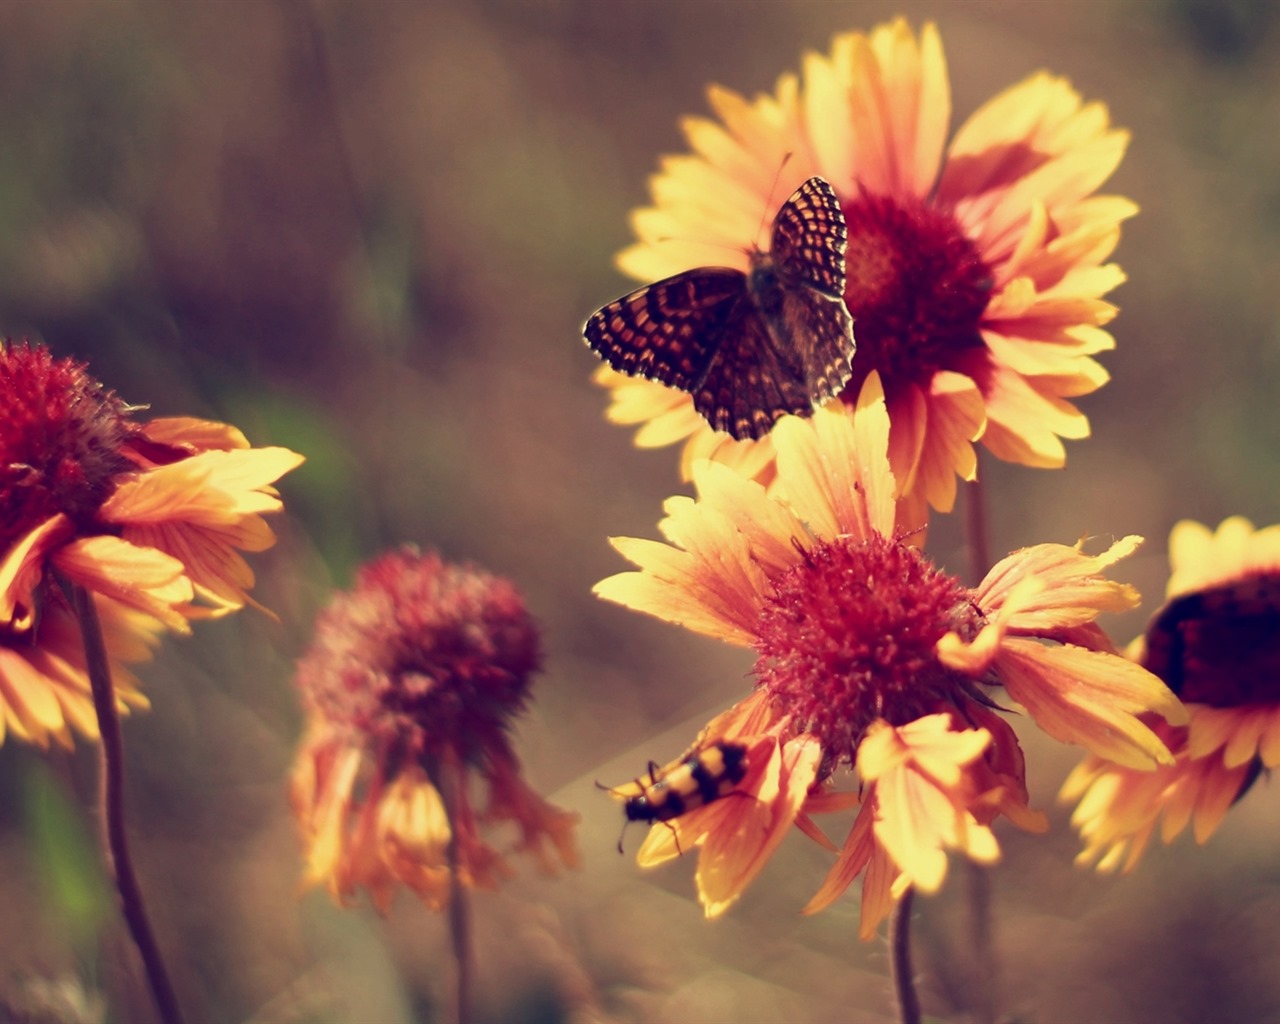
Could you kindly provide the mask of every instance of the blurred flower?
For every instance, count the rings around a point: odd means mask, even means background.
[[[1183,726],[1152,724],[1174,754],[1173,763],[1142,775],[1103,758],[1089,757],[1076,767],[1062,788],[1062,800],[1080,800],[1072,819],[1086,844],[1077,863],[1097,863],[1098,870],[1133,869],[1159,824],[1161,837],[1167,844],[1191,824],[1197,842],[1206,843],[1234,802],[1242,797],[1263,770],[1280,766],[1280,525],[1257,530],[1242,516],[1224,520],[1215,531],[1190,520],[1175,525],[1170,538],[1171,575],[1165,604],[1130,649],[1130,656],[1166,681],[1187,705],[1190,721]]]
[[[708,916],[718,915],[737,898],[793,824],[819,838],[807,815],[860,802],[857,795],[821,788],[839,766],[857,767],[861,810],[829,876],[807,909],[829,905],[863,870],[863,933],[868,936],[907,884],[932,892],[944,881],[947,848],[986,863],[999,854],[989,823],[1001,813],[1028,830],[1043,828],[1043,816],[1028,809],[1023,757],[1014,732],[994,711],[988,688],[1001,685],[1048,734],[1141,768],[1170,761],[1168,749],[1138,715],[1150,710],[1182,721],[1182,706],[1157,678],[1114,652],[1094,621],[1100,612],[1132,607],[1138,599],[1132,588],[1105,579],[1102,570],[1137,547],[1138,538],[1125,538],[1097,557],[1068,546],[1044,544],[1012,553],[972,590],[936,568],[895,529],[895,485],[887,457],[890,424],[877,374],[868,377],[852,417],[827,408],[808,419],[786,417],[776,425],[777,479],[769,491],[724,465],[703,459],[692,467],[698,498],[669,498],[660,530],[668,543],[617,537],[613,545],[641,570],[612,576],[595,586],[601,597],[757,651],[755,692],[709,725],[696,746],[727,741],[747,748],[747,770],[736,791],[753,799],[719,799],[652,829],[639,857],[647,865],[700,845],[697,885]]]
[[[252,449],[234,426],[174,417],[137,423],[131,407],[87,373],[86,366],[71,359],[55,360],[43,346],[4,342],[0,347],[0,504],[6,514],[0,525],[0,740],[7,731],[44,747],[51,737],[69,746],[72,727],[92,738],[97,730],[78,627],[59,581],[82,586],[94,599],[111,659],[119,706],[146,704],[120,663],[145,658],[162,630],[189,631],[188,618],[201,614],[221,614],[244,605],[254,577],[238,550],[263,550],[275,541],[262,516],[282,506],[270,484],[303,460],[283,448]],[[198,597],[211,608],[198,609],[190,603]]]
[[[353,589],[337,596],[317,622],[313,645],[298,665],[297,680],[308,717],[307,730],[293,768],[290,794],[306,847],[305,885],[326,882],[334,897],[344,902],[363,885],[381,911],[389,906],[396,883],[403,883],[435,910],[447,903],[450,886],[448,843],[454,833],[460,882],[466,886],[492,888],[511,873],[501,853],[479,838],[479,824],[511,822],[519,832],[516,849],[532,855],[544,872],[579,864],[573,833],[578,816],[547,803],[525,783],[508,735],[512,719],[525,707],[540,660],[538,632],[515,587],[507,580],[404,547],[364,566]],[[487,804],[479,811],[470,792],[478,782],[487,786]],[[439,790],[451,784],[457,800]]]
[[[836,36],[829,55],[810,54],[805,60],[803,87],[795,75],[783,75],[774,92],[751,101],[717,86],[708,95],[719,121],[689,117],[683,127],[695,155],[667,157],[651,183],[655,203],[632,218],[639,241],[621,253],[617,263],[627,273],[646,282],[712,262],[744,269],[765,208],[812,174],[827,178],[840,198],[849,232],[846,297],[858,348],[843,399],[850,408],[869,373],[880,374],[891,418],[890,461],[903,492],[946,512],[954,504],[955,477],[974,478],[978,438],[999,458],[1034,466],[1059,467],[1066,460],[1061,438],[1087,437],[1088,420],[1067,400],[1097,390],[1108,376],[1092,356],[1115,345],[1103,326],[1117,311],[1101,297],[1124,280],[1118,266],[1104,263],[1118,242],[1120,222],[1137,211],[1132,201],[1093,193],[1117,166],[1127,145],[1128,133],[1110,127],[1105,106],[1084,103],[1066,80],[1040,72],[997,96],[977,111],[946,144],[951,97],[939,34],[931,23],[916,37],[901,18],[870,32]],[[770,440],[737,441],[709,429],[687,395],[601,367],[596,378],[612,390],[611,421],[642,425],[635,443],[658,447],[685,439],[684,471],[700,456],[730,463],[765,483],[773,472]]]
[[[14,979],[14,991],[0,999],[0,1018],[8,1024],[102,1024],[107,1019],[106,1002],[101,992],[87,988],[77,976],[68,974],[55,978],[36,976],[21,976]]]

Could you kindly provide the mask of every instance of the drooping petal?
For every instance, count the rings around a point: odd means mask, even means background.
[[[90,591],[104,595],[152,616],[177,632],[189,632],[190,627],[181,609],[191,601],[194,595],[192,585],[181,562],[153,548],[137,546],[121,538],[103,535],[73,541],[58,549],[52,559],[54,565],[71,580]]]
[[[700,899],[708,918],[718,917],[733,904],[768,860],[789,831],[803,804],[822,758],[821,746],[811,737],[802,736],[783,745],[779,757],[770,759],[770,771],[757,793],[755,801],[737,828],[720,828],[708,833],[700,853],[696,879]]]
[[[1009,638],[997,658],[998,673],[1010,696],[1024,706],[1039,726],[1056,739],[1078,745],[1122,765],[1141,769],[1172,762],[1172,756],[1162,740],[1139,716],[1148,712],[1158,714],[1172,724],[1186,723],[1186,709],[1159,679],[1136,664],[1117,656],[1068,645],[1046,646],[1034,641]]]
[[[986,729],[954,731],[949,714],[929,715],[897,730],[880,720],[869,729],[858,751],[858,771],[871,788],[869,798],[876,802],[875,836],[913,885],[925,892],[936,892],[946,875],[946,849],[958,849],[979,863],[992,863],[999,857],[999,849],[991,830],[977,821],[968,807],[974,791],[967,768],[980,757],[992,740]]]

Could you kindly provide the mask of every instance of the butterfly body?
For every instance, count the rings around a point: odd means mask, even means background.
[[[589,319],[583,333],[590,347],[620,373],[652,379],[691,394],[695,408],[713,427],[740,439],[763,437],[782,414],[809,415],[815,403],[834,397],[849,379],[854,345],[851,320],[843,301],[847,231],[838,201],[827,182],[815,177],[802,184],[780,209],[774,221],[771,250],[752,249],[747,271],[723,267],[704,267],[681,273],[629,294],[603,307]]]

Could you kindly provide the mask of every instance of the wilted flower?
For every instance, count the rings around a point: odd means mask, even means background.
[[[503,854],[480,837],[479,825],[509,823],[517,828],[516,850],[532,855],[545,872],[579,863],[572,833],[578,816],[547,803],[524,782],[508,733],[513,719],[525,707],[540,660],[538,632],[513,584],[473,567],[448,564],[435,554],[405,548],[377,558],[362,569],[352,590],[338,595],[317,622],[313,645],[298,665],[297,680],[309,721],[294,767],[290,793],[307,850],[306,884],[324,883],[343,902],[364,886],[380,909],[388,908],[397,882],[408,887],[435,909],[448,902],[451,878],[448,846],[453,836],[459,881],[466,886],[492,888],[511,873]],[[473,790],[486,789],[484,806],[475,804]]]
[[[614,546],[640,568],[597,583],[600,596],[757,652],[755,691],[708,726],[695,747],[727,742],[746,749],[746,772],[735,790],[751,799],[718,799],[651,830],[639,858],[648,865],[701,846],[697,883],[706,913],[717,916],[737,898],[793,824],[820,838],[809,814],[861,802],[860,811],[834,867],[808,909],[825,907],[863,872],[863,933],[868,936],[907,884],[932,892],[944,881],[947,848],[986,863],[999,854],[989,823],[1001,813],[1028,830],[1043,828],[1043,817],[1028,808],[1023,755],[1013,731],[995,711],[989,688],[1000,685],[1049,734],[1140,768],[1171,760],[1163,742],[1138,716],[1148,710],[1181,721],[1182,707],[1159,679],[1114,652],[1094,621],[1101,612],[1131,607],[1138,599],[1131,587],[1107,580],[1101,572],[1136,547],[1138,538],[1125,538],[1097,557],[1064,545],[1042,544],[1006,556],[973,590],[933,566],[895,525],[895,483],[887,458],[890,422],[876,374],[868,377],[852,416],[825,408],[809,419],[783,418],[773,430],[778,475],[769,491],[722,464],[702,459],[692,467],[698,498],[670,498],[659,528],[668,543],[617,537]],[[833,792],[823,786],[841,765],[858,771],[861,795]]]
[[[1184,725],[1152,724],[1173,752],[1174,762],[1147,774],[1093,755],[1085,759],[1064,783],[1062,799],[1080,802],[1072,818],[1086,845],[1077,862],[1097,864],[1098,870],[1133,869],[1158,826],[1166,844],[1191,825],[1197,842],[1206,843],[1234,802],[1246,792],[1263,770],[1280,766],[1280,525],[1257,530],[1242,516],[1223,521],[1215,531],[1190,520],[1175,525],[1169,543],[1172,570],[1165,603],[1130,649],[1130,656],[1162,678],[1186,704],[1191,719]]]

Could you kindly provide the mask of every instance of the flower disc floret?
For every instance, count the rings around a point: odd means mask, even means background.
[[[496,746],[505,747],[504,731],[510,718],[523,709],[540,659],[536,628],[513,584],[472,567],[447,564],[434,553],[420,554],[408,547],[377,559],[362,571],[353,590],[338,597],[317,623],[316,642],[299,666],[298,679],[311,705],[333,724],[343,725],[373,747],[413,759],[436,758],[446,746],[470,762]]]
[[[47,349],[23,344],[0,345],[0,442],[0,506],[7,510],[0,531],[0,553],[52,515],[63,513],[78,525],[91,521],[115,485],[114,476],[132,466],[121,447],[133,431],[124,401],[88,374],[86,365],[71,359],[54,359]]]
[[[873,194],[864,190],[843,206],[848,232],[846,304],[856,323],[858,357],[846,395],[857,396],[862,379],[873,370],[879,371],[887,393],[896,393],[908,384],[925,385],[937,372],[955,367],[958,356],[983,347],[980,325],[992,288],[992,273],[952,215],[915,198]]]
[[[913,547],[876,535],[861,543],[847,536],[815,545],[800,560],[773,580],[773,594],[764,602],[756,632],[758,682],[795,721],[798,731],[817,735],[826,751],[852,765],[864,730],[879,717],[898,727],[919,718],[942,700],[953,698],[964,681],[960,674],[940,663],[935,652],[938,641],[951,631],[970,638],[981,628],[981,615],[959,582],[936,569]]]

